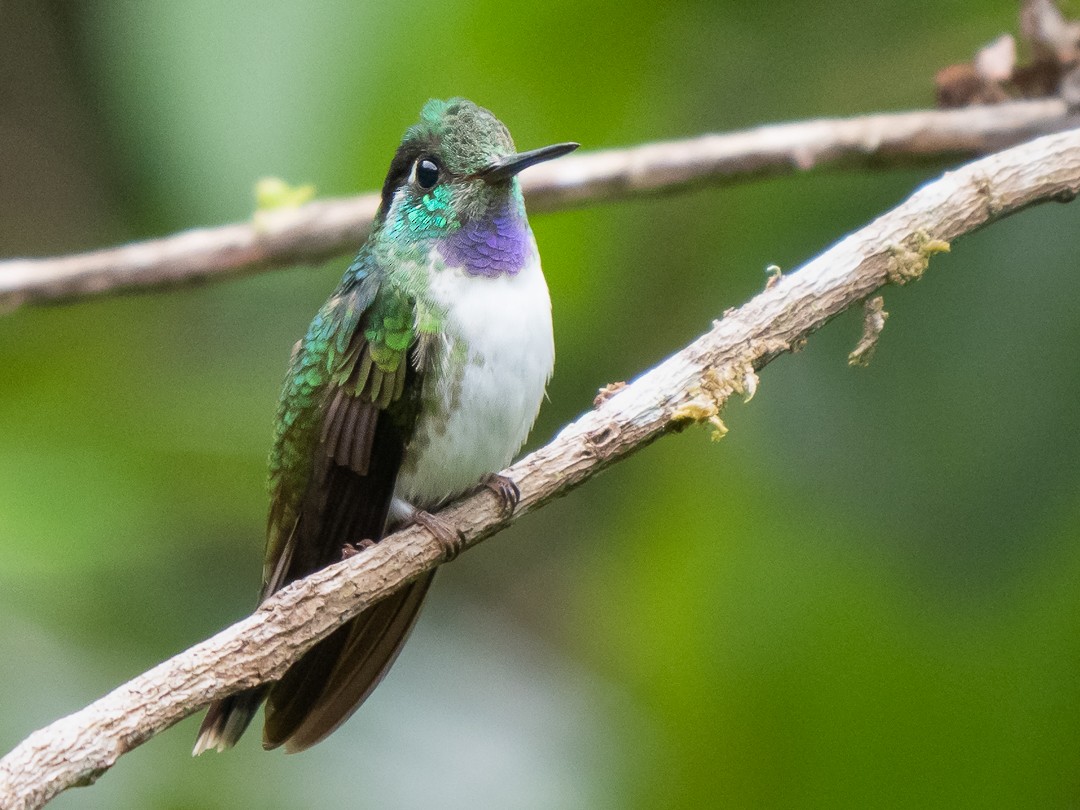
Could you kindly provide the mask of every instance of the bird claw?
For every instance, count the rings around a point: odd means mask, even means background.
[[[376,545],[375,541],[369,539],[365,539],[356,544],[350,543],[344,544],[341,550],[341,559],[346,560]]]
[[[454,528],[438,517],[428,512],[421,510],[417,510],[412,517],[413,522],[427,529],[433,535],[443,548],[444,554],[444,562],[448,562],[454,559],[465,548],[466,538],[463,532]]]
[[[505,516],[512,515],[521,498],[520,490],[516,483],[508,477],[498,474],[489,474],[482,482],[482,486],[494,493],[499,500],[501,509]]]

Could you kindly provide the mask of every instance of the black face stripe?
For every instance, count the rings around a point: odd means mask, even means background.
[[[438,155],[438,144],[434,139],[426,138],[422,140],[413,140],[402,143],[398,148],[392,160],[381,191],[381,200],[378,215],[383,217],[389,209],[395,192],[409,181],[413,165],[418,158],[429,155]]]
[[[388,209],[395,191],[407,181],[410,173],[412,164],[419,155],[420,150],[414,144],[402,144],[398,149],[392,161],[382,188],[380,210],[384,213]]]

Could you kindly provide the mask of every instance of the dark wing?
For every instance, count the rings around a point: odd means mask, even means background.
[[[420,377],[407,358],[414,339],[414,305],[403,293],[382,287],[358,260],[339,292],[319,313],[293,358],[278,417],[278,434],[271,460],[272,496],[262,599],[291,582],[342,558],[343,547],[368,539],[378,542],[383,535],[398,471],[415,421]],[[245,691],[210,708],[196,749],[231,745],[240,735],[263,698],[267,699],[263,746],[299,751],[324,738],[345,720],[373,690],[393,662],[414,623],[433,573],[411,584],[360,614],[313,647],[273,687]]]

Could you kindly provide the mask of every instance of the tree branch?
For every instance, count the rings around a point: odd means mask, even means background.
[[[1080,130],[1048,136],[962,167],[923,187],[899,206],[843,240],[797,271],[769,282],[766,290],[713,325],[713,329],[626,387],[611,387],[596,407],[563,430],[552,442],[504,472],[519,485],[523,497],[514,517],[501,515],[495,496],[483,490],[442,510],[441,517],[462,531],[469,547],[505,528],[510,522],[580,485],[601,470],[667,433],[695,422],[710,423],[721,433],[720,412],[732,394],[752,395],[757,386],[756,371],[778,355],[800,345],[807,336],[884,285],[919,278],[933,253],[948,249],[949,241],[1030,205],[1051,200],[1070,201],[1080,190]],[[89,784],[126,752],[209,703],[233,691],[279,676],[311,646],[342,623],[441,561],[441,545],[423,529],[414,527],[390,536],[370,550],[288,586],[265,602],[253,615],[132,680],[91,705],[31,735],[0,761],[0,806],[13,810],[37,808],[68,787]]]
[[[532,211],[551,211],[584,204],[703,185],[739,181],[763,175],[805,171],[818,166],[869,166],[988,153],[1039,135],[1080,125],[1080,117],[1070,112],[1061,99],[1043,99],[953,110],[932,110],[779,124],[726,134],[710,134],[690,139],[588,153],[535,167],[521,178]],[[28,304],[41,304],[229,278],[284,266],[321,261],[356,249],[366,236],[379,199],[373,193],[350,198],[319,200],[298,208],[260,213],[253,221],[184,232],[171,236],[68,257],[0,260],[0,313]]]

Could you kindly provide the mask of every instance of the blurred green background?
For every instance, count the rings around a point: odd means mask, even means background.
[[[509,807],[514,808],[1077,806],[1080,801],[1080,430],[1079,204],[1034,209],[956,243],[920,283],[885,294],[891,321],[869,370],[846,367],[861,321],[852,313],[764,371],[756,399],[728,408],[729,436],[716,445],[701,428],[664,440],[447,567],[399,664],[363,709],[329,741],[296,758],[261,752],[256,731],[231,753],[190,759],[194,717],[127,756],[95,786],[61,795],[55,808]],[[523,149],[573,138],[589,150],[783,120],[930,106],[934,72],[1016,26],[1016,2],[670,2],[381,3],[153,2],[74,3],[2,0],[0,19],[0,256],[57,254],[249,217],[255,180],[268,174],[314,184],[327,197],[377,188],[401,133],[427,98],[464,94],[499,114]],[[257,590],[265,509],[264,467],[276,397],[289,350],[348,262],[347,258],[207,287],[35,310],[0,317],[0,749],[248,613]],[[792,268],[899,201],[946,165],[874,172],[818,173],[533,217],[554,302],[558,366],[531,447],[587,408],[600,385],[636,376],[763,287],[768,263]]]

